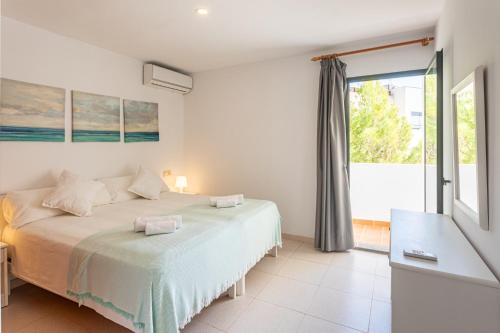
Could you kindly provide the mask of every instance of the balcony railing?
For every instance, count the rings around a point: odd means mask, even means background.
[[[350,174],[352,215],[354,219],[377,221],[390,221],[390,212],[391,208],[396,208],[417,211],[424,211],[424,168],[422,164],[390,164],[368,163],[352,163],[350,166]],[[435,166],[427,166],[428,174],[427,181],[429,185],[435,187]],[[428,202],[435,202],[435,200],[428,198]]]

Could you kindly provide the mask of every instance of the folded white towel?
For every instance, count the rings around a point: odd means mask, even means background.
[[[236,204],[239,205],[243,204],[244,200],[244,195],[242,194],[234,194],[236,195],[220,196],[214,196],[209,198],[210,204],[210,206],[217,207],[217,201],[220,200],[229,200],[236,201]]]
[[[146,225],[150,222],[167,221],[171,221],[171,220],[175,221],[176,227],[176,229],[179,229],[182,225],[182,216],[180,215],[163,215],[159,216],[145,216],[137,217],[135,221],[134,222],[134,231],[137,232],[141,232],[145,231],[146,227]]]
[[[237,200],[233,198],[231,199],[218,199],[216,202],[216,208],[223,208],[236,207],[238,204],[238,200]]]
[[[145,231],[145,235],[147,236],[161,234],[171,233],[175,232],[176,228],[176,221],[174,220],[165,220],[163,221],[157,221],[149,222],[146,224]]]

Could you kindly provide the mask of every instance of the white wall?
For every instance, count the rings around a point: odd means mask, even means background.
[[[500,208],[498,204],[500,200],[500,177],[498,176],[500,168],[500,118],[499,110],[500,104],[500,40],[499,36],[500,8],[500,0],[448,0],[446,4],[436,30],[436,48],[444,48],[444,88],[445,96],[444,100],[445,122],[445,161],[451,162],[451,127],[450,89],[480,65],[486,65],[486,91],[488,155],[489,211],[490,231],[485,231],[480,229],[478,225],[470,222],[455,213],[454,218],[458,224],[496,273],[500,277]],[[445,177],[451,180],[452,174],[451,163],[445,163]],[[447,206],[451,207],[452,200],[451,187],[448,185]]]
[[[167,168],[177,170],[182,169],[183,149],[183,96],[178,94],[142,86],[142,63],[138,60],[127,57],[3,17],[2,22],[2,45],[1,54],[2,76],[11,79],[66,88],[66,143],[26,142],[0,142],[0,193],[10,190],[50,185],[54,182],[53,176],[65,167],[92,178],[119,175],[133,172],[138,164],[142,164],[159,172]],[[160,143],[71,143],[71,106],[70,93],[72,89],[88,92],[159,103]]]
[[[309,60],[315,53],[195,74],[195,89],[185,99],[185,167],[191,191],[219,194],[241,192],[250,197],[270,199],[276,202],[284,219],[283,229],[285,233],[312,237],[314,233],[316,190],[316,133],[319,63],[314,63]],[[412,46],[345,58],[349,76],[354,76],[426,68],[433,55],[433,47]],[[351,49],[422,36],[426,34],[422,32],[416,34],[387,38],[349,45],[345,45],[342,49]]]

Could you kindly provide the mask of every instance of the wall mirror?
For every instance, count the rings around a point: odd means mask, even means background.
[[[454,199],[453,216],[459,214],[479,225],[483,229],[488,230],[488,200],[487,177],[487,153],[486,130],[486,118],[484,84],[484,67],[477,67],[475,71],[454,87],[452,93],[453,133],[454,155]]]

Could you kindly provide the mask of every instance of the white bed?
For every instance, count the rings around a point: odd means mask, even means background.
[[[12,260],[11,269],[15,276],[62,296],[66,298],[68,269],[71,252],[79,242],[88,237],[101,231],[127,224],[132,225],[136,216],[166,214],[185,207],[196,204],[207,203],[208,199],[204,196],[164,192],[159,200],[136,199],[94,208],[93,216],[84,218],[67,215],[58,216],[39,220],[17,229],[13,229],[8,226],[5,227],[2,236],[2,240],[9,245],[9,255]],[[82,303],[95,310],[99,313],[125,327],[134,330],[133,325],[128,321],[114,312],[95,303],[90,300],[86,300]]]

